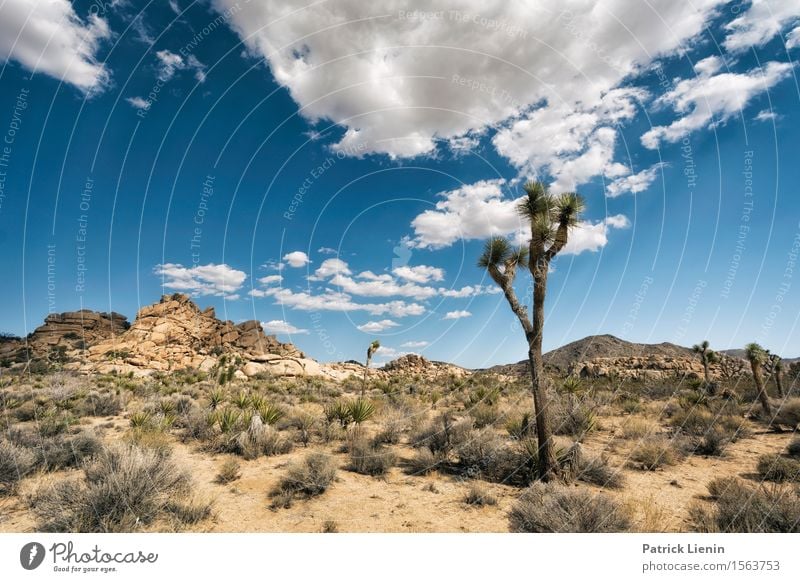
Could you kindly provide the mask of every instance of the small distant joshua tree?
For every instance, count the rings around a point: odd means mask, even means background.
[[[544,323],[544,307],[550,262],[566,246],[570,230],[576,225],[584,204],[583,199],[575,193],[566,193],[556,196],[551,194],[546,185],[540,182],[529,182],[524,185],[525,194],[518,206],[519,215],[531,226],[531,237],[528,247],[512,248],[506,238],[494,237],[487,241],[477,265],[486,269],[491,277],[502,290],[511,309],[518,318],[524,331],[528,346],[538,453],[537,465],[540,479],[546,482],[559,474],[559,467],[555,458],[548,418],[548,409],[542,353],[542,338]],[[518,266],[527,267],[533,278],[533,318],[529,318],[527,308],[519,302],[513,286]]]
[[[767,349],[767,361],[764,367],[767,374],[767,379],[774,376],[778,397],[783,398],[782,373],[783,375],[783,362],[780,355],[771,353]]]
[[[749,343],[745,348],[746,357],[750,364],[754,380],[758,393],[758,397],[764,413],[767,418],[770,418],[772,413],[763,377],[763,367],[767,361],[768,357],[766,350],[757,343]]]
[[[361,392],[361,396],[363,399],[366,386],[368,373],[371,362],[373,356],[381,346],[379,340],[374,340],[368,347],[367,351],[367,355]]]
[[[719,358],[718,354],[714,351],[710,349],[710,343],[705,339],[702,343],[693,345],[693,351],[700,356],[704,371],[704,382],[706,390],[713,395],[715,391],[715,384],[711,381],[710,370],[710,364],[718,362]]]

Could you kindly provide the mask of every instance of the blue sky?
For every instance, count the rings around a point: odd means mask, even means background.
[[[800,2],[548,1],[538,3],[456,0],[446,3],[326,1],[313,3],[218,0],[35,2],[7,0],[0,9],[0,227],[0,331],[27,334],[49,313],[88,307],[133,315],[162,294],[183,290],[232,321],[254,319],[319,360],[361,359],[370,340],[381,339],[380,362],[409,351],[475,368],[524,358],[525,342],[502,296],[475,263],[484,240],[492,233],[523,241],[527,233],[513,211],[522,183],[531,177],[547,181],[554,192],[576,190],[587,199],[587,211],[550,277],[545,344],[548,349],[591,334],[610,333],[632,341],[691,344],[706,338],[722,350],[755,340],[786,356],[799,356],[800,199],[797,195],[800,125],[795,60],[800,49]],[[530,296],[523,273],[517,292]]]

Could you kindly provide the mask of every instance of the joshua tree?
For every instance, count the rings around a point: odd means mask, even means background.
[[[534,415],[537,435],[539,478],[546,481],[560,473],[555,459],[548,420],[548,409],[542,357],[542,339],[547,278],[551,261],[567,244],[569,232],[576,224],[584,205],[583,199],[575,193],[565,193],[558,196],[553,196],[542,182],[529,182],[524,186],[525,194],[518,206],[519,215],[531,226],[531,238],[527,247],[512,248],[505,238],[495,237],[488,241],[477,265],[486,269],[491,277],[502,290],[511,309],[519,320],[527,339],[534,408]],[[528,268],[533,278],[533,318],[529,318],[527,310],[518,300],[513,285],[517,270],[520,265]]]
[[[365,367],[363,380],[361,394],[362,399],[364,396],[368,373],[372,358],[375,353],[380,347],[380,343],[378,340],[374,340],[368,347],[367,352],[366,365]]]
[[[706,390],[711,394],[713,394],[715,390],[714,384],[711,382],[710,371],[709,367],[711,363],[716,363],[719,359],[717,353],[710,349],[708,340],[704,340],[701,344],[695,344],[692,349],[694,353],[699,354],[703,366],[704,374],[704,382]]]
[[[746,357],[750,364],[754,380],[758,393],[758,397],[765,415],[767,418],[771,418],[771,409],[763,378],[763,367],[767,360],[767,352],[757,343],[749,343],[745,348]]]
[[[769,376],[774,376],[778,397],[783,399],[783,390],[782,381],[783,365],[782,358],[777,354],[768,353],[768,358],[767,367]]]

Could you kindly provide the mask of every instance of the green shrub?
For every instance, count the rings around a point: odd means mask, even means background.
[[[624,509],[613,500],[602,494],[594,494],[578,489],[567,488],[550,483],[545,484],[536,482],[526,491],[514,505],[509,515],[511,531],[521,533],[561,533],[565,532],[584,533],[603,533],[628,531],[631,525],[630,517]]]
[[[787,454],[794,458],[800,458],[800,438],[796,438],[787,445]]]

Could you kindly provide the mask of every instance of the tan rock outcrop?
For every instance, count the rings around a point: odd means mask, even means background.
[[[616,377],[622,379],[659,380],[677,378],[698,379],[703,377],[703,367],[697,358],[674,356],[644,356],[640,357],[600,357],[585,361],[576,362],[569,367],[569,374],[590,378]],[[718,376],[719,372],[717,365],[712,365],[710,369],[711,375],[715,380]]]

